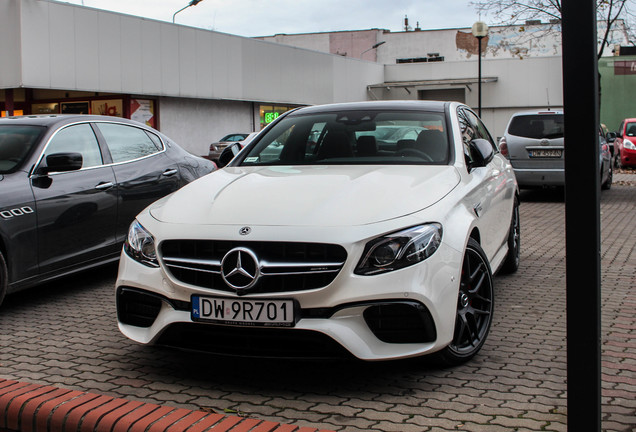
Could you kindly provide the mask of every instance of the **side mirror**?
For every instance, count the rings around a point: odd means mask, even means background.
[[[616,139],[617,136],[615,132],[608,132],[606,136],[606,139],[608,143],[613,143]]]
[[[38,174],[46,175],[51,172],[56,172],[73,171],[81,169],[83,164],[83,156],[79,153],[56,153],[46,156],[46,164],[41,164],[38,170]]]
[[[473,161],[469,169],[477,167],[484,166],[492,160],[494,156],[494,150],[492,144],[487,140],[478,138],[471,141],[469,146],[471,154]]]
[[[242,148],[239,143],[234,143],[229,145],[224,149],[219,157],[217,166],[220,168],[224,167],[229,164],[234,157],[240,152]]]

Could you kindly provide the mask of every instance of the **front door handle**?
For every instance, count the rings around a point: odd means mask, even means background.
[[[113,187],[115,185],[111,182],[101,182],[103,183],[99,183],[96,187],[95,185],[95,189],[100,190],[107,190]]]
[[[177,173],[178,172],[177,169],[168,169],[161,174],[164,176],[171,176]]]

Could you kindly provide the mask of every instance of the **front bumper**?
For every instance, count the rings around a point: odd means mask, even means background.
[[[621,166],[630,167],[636,167],[636,151],[634,150],[623,147],[623,149],[620,155],[620,159]]]
[[[267,357],[292,357],[315,358],[353,356],[365,360],[379,360],[411,357],[434,352],[445,347],[451,340],[455,322],[461,254],[443,244],[432,257],[414,266],[376,276],[354,276],[352,265],[346,265],[333,282],[324,288],[306,291],[254,294],[253,298],[293,298],[301,307],[294,327],[252,327],[196,322],[192,321],[190,299],[192,295],[212,295],[232,298],[233,294],[180,283],[162,268],[148,268],[122,254],[117,285],[117,302],[119,329],[127,337],[143,344],[158,344],[228,355]]]

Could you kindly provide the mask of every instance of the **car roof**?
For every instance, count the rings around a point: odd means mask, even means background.
[[[563,115],[565,111],[561,110],[548,109],[544,109],[542,110],[532,110],[517,112],[512,115],[512,117],[518,116],[531,115],[545,115],[552,114]]]
[[[451,102],[439,101],[365,101],[363,102],[355,102],[330,104],[302,107],[295,110],[289,114],[306,114],[323,113],[339,111],[374,110],[406,110],[423,111],[444,112]]]
[[[39,115],[28,115],[7,117],[0,119],[0,125],[30,125],[50,127],[63,125],[77,122],[100,121],[124,123],[137,126],[148,127],[145,125],[135,121],[124,118],[109,116],[78,114],[43,114]]]

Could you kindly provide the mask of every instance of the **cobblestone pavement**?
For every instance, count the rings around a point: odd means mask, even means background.
[[[481,353],[469,363],[452,369],[441,369],[420,360],[379,363],[339,362],[306,362],[216,359],[208,356],[137,345],[120,335],[115,321],[114,286],[116,268],[112,266],[9,296],[0,308],[0,378],[45,384],[150,403],[248,416],[266,420],[345,431],[566,431],[566,394],[564,206],[562,193],[546,191],[523,191],[522,196],[522,264],[516,275],[496,277],[496,311],[492,331]],[[602,410],[604,431],[636,431],[636,211],[636,175],[620,174],[611,190],[602,192]]]

